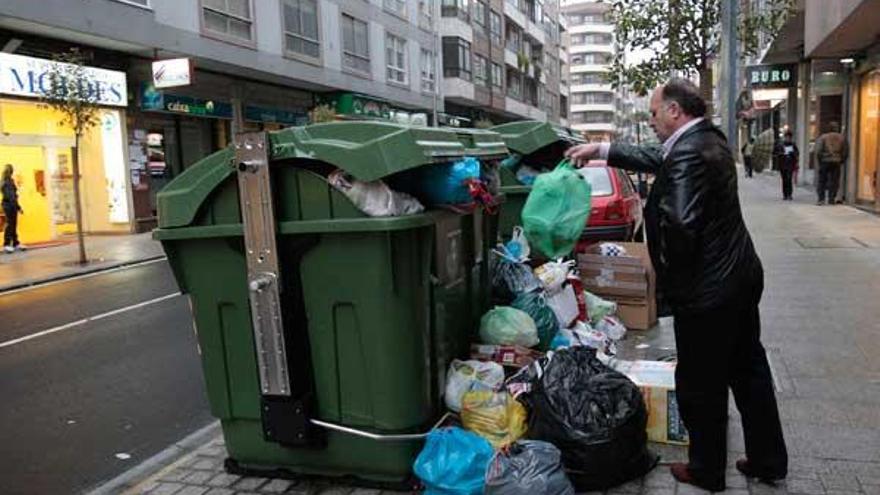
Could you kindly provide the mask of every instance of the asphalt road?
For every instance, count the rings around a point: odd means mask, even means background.
[[[161,262],[0,296],[0,483],[0,494],[80,493],[118,475],[212,421],[206,398],[196,342],[186,297],[173,295],[178,291],[167,263]]]

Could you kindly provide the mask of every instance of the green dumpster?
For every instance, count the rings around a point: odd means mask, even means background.
[[[500,134],[511,153],[511,158],[505,161],[507,165],[500,167],[501,191],[506,199],[499,212],[499,231],[503,239],[509,239],[513,227],[521,224],[521,212],[532,186],[522,184],[517,178],[516,170],[519,166],[526,165],[541,171],[552,170],[564,156],[565,151],[572,145],[585,142],[580,136],[572,130],[545,122],[527,120],[498,125],[490,129]]]
[[[336,477],[356,477],[370,482],[405,483],[425,432],[440,420],[446,367],[450,360],[463,354],[478,324],[476,302],[488,298],[488,286],[481,279],[485,256],[482,212],[458,213],[437,210],[401,217],[368,218],[325,180],[338,167],[362,182],[383,179],[422,166],[470,156],[495,161],[508,154],[502,139],[492,132],[472,139],[447,130],[371,122],[336,122],[267,133],[237,135],[234,147],[214,154],[190,167],[159,194],[159,227],[153,235],[162,242],[181,289],[190,296],[212,414],[220,419],[228,452],[227,469],[242,472],[275,472]]]

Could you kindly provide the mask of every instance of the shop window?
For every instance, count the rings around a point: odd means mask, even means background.
[[[320,57],[320,46],[318,28],[317,0],[283,0],[283,12],[285,35],[285,48],[290,53],[297,54],[316,59]]]
[[[203,25],[206,32],[219,35],[227,39],[249,42],[253,41],[253,20],[250,0],[201,0],[202,9]]]
[[[406,40],[386,32],[386,76],[388,81],[403,84],[407,84],[407,53]]]
[[[346,68],[360,72],[369,74],[370,70],[369,47],[368,24],[365,22],[343,13],[342,18],[343,44],[343,64]]]
[[[875,202],[877,198],[877,170],[880,159],[880,71],[875,71],[864,76],[861,84],[859,117],[858,144],[857,198],[862,201]]]

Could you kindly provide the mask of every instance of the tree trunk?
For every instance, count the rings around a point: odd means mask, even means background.
[[[82,211],[81,202],[80,179],[79,154],[80,150],[80,137],[77,133],[75,136],[75,147],[72,154],[73,172],[74,197],[75,203],[75,213],[77,229],[77,236],[79,251],[79,265],[85,265],[88,261],[86,255],[84,240],[84,235],[82,225]]]
[[[713,87],[713,70],[711,64],[707,64],[706,66],[698,71],[699,77],[699,86],[700,94],[707,106],[706,118],[711,121],[714,116]]]

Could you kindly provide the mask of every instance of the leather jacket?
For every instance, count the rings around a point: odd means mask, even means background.
[[[763,287],[763,270],[742,216],[738,195],[737,178],[733,156],[723,133],[709,122],[703,121],[684,132],[664,159],[662,148],[649,146],[638,147],[613,143],[609,150],[608,164],[614,167],[655,174],[655,181],[645,206],[645,225],[649,251],[657,274],[658,302],[662,306],[667,303],[674,313],[704,311],[752,297],[759,298]]]

